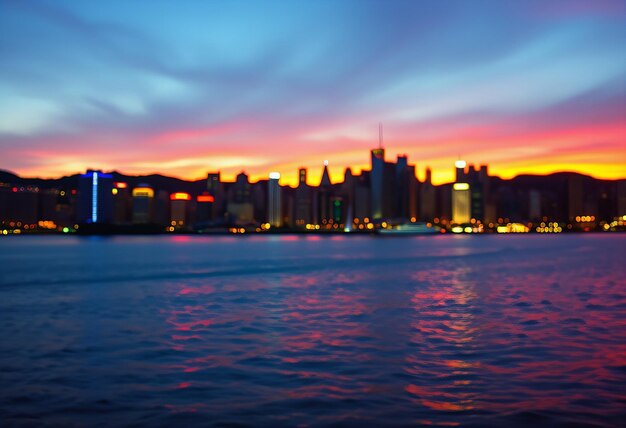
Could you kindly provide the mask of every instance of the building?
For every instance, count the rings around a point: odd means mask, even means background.
[[[430,168],[426,168],[425,181],[420,186],[419,199],[420,197],[419,210],[419,216],[422,221],[431,221],[437,216],[436,211],[436,190],[432,183],[432,172]]]
[[[132,198],[128,183],[124,182],[115,182],[112,190],[113,196],[113,223],[118,225],[131,223],[132,218]]]
[[[218,223],[223,221],[225,212],[225,192],[223,184],[221,181],[221,176],[219,170],[218,172],[208,173],[207,178],[207,191],[209,195],[213,197],[211,208],[211,220]]]
[[[111,174],[105,174],[100,171],[88,170],[87,173],[79,176],[78,201],[78,223],[101,224],[111,224],[113,215],[113,180]]]
[[[170,194],[171,207],[170,205],[170,230],[174,229],[181,230],[187,229],[190,227],[191,219],[191,197],[190,193],[180,192]]]
[[[457,181],[452,185],[452,223],[461,224],[469,223],[471,218],[471,194],[470,185],[467,181],[468,178],[465,172],[466,162],[462,160],[455,161],[455,164]]]
[[[279,183],[280,173],[276,172],[272,172],[269,174],[268,193],[268,221],[272,227],[282,227],[281,194],[281,189]]]
[[[213,205],[215,200],[214,196],[210,195],[208,191],[206,191],[196,197],[196,223],[201,227],[210,225],[208,224],[213,218]]]
[[[251,184],[250,186],[248,175],[242,172],[237,177],[235,182],[230,188],[228,193],[227,214],[229,223],[235,225],[245,225],[254,223],[254,208],[251,195]]]
[[[134,224],[147,224],[154,223],[154,190],[146,184],[141,184],[132,190],[132,220]]]
[[[295,192],[295,209],[294,207],[295,215],[294,226],[301,228],[313,222],[312,215],[312,190],[307,183],[307,170],[304,168],[300,168],[298,172],[298,186]]]

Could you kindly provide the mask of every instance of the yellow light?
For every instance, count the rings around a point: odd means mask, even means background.
[[[119,194],[118,193],[118,189],[117,188],[113,188],[112,190],[112,194],[115,195]]]
[[[461,233],[463,232],[463,228],[460,226],[456,226],[452,227],[451,231],[454,233]]]
[[[132,193],[133,197],[146,197],[153,198],[154,196],[154,191],[152,188],[146,187],[137,187],[133,189]]]
[[[175,200],[182,200],[187,201],[191,200],[191,196],[187,193],[183,192],[175,192],[177,193],[172,193],[170,196],[170,200],[174,201]]]
[[[472,228],[470,227],[465,227],[464,230],[465,233],[472,233]]]
[[[384,229],[385,228],[387,227],[387,223],[386,222],[382,222],[381,225]]]
[[[509,233],[509,229],[508,226],[498,226],[496,230],[497,230],[497,233]]]
[[[372,223],[368,223],[367,226],[367,228],[371,230],[372,228],[373,230],[374,226]]]
[[[67,227],[65,227],[62,229],[63,233],[67,233],[69,232],[69,228]]]
[[[465,190],[469,190],[469,186],[470,187],[468,183],[454,183],[453,188],[455,190],[460,190],[458,191]]]
[[[61,191],[60,194],[62,196],[64,196],[66,192],[65,191]]]
[[[320,229],[320,225],[315,225],[315,229],[318,230]]]

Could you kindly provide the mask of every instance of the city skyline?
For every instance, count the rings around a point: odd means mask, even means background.
[[[421,181],[426,167],[431,167],[435,184],[455,181],[452,163],[460,157],[474,164],[489,164],[491,174],[507,179],[517,175],[573,171],[604,179],[623,178],[626,167],[624,106],[626,58],[620,51],[626,39],[623,23],[626,12],[623,2],[488,2],[461,3],[395,2],[292,3],[268,2],[260,6],[234,2],[172,6],[162,3],[113,3],[43,2],[3,2],[1,17],[0,59],[3,63],[0,108],[0,168],[25,176],[54,177],[84,172],[88,168],[137,174],[157,173],[194,181],[220,169],[224,180],[232,181],[243,168],[254,181],[265,178],[271,170],[281,172],[281,185],[296,185],[298,167],[309,168],[309,182],[320,182],[322,161],[330,161],[332,182],[342,181],[344,169],[350,166],[355,174],[369,168],[368,150],[378,144],[377,124],[383,121],[388,159],[405,153],[416,166]]]

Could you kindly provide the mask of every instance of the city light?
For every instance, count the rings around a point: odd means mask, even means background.
[[[94,171],[92,174],[92,215],[91,217],[92,223],[97,223],[98,215],[98,173]]]
[[[454,183],[453,188],[454,190],[458,190],[460,191],[465,190],[469,190],[470,187],[468,183]]]
[[[211,203],[214,202],[214,197],[210,195],[198,195],[197,198],[197,202],[207,203]]]
[[[269,178],[275,180],[276,180],[280,179],[281,175],[279,172],[270,172],[269,174]]]
[[[133,197],[144,197],[153,198],[154,196],[154,191],[152,188],[146,187],[137,187],[133,189],[132,193]]]
[[[175,192],[177,193],[172,193],[170,196],[170,200],[174,201],[181,200],[187,201],[191,200],[191,195],[187,193],[181,192]]]
[[[462,169],[466,168],[467,164],[466,161],[462,160],[456,160],[454,166],[455,164],[455,168]]]

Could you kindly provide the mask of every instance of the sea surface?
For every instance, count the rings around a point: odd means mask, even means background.
[[[626,419],[626,235],[606,234],[569,235],[392,237],[346,236],[178,236],[122,237],[28,236],[0,238],[0,427],[15,426],[359,426],[624,426]]]

